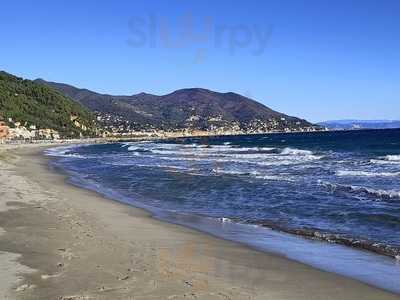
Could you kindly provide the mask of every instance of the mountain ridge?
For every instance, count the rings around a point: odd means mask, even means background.
[[[47,85],[58,90],[100,116],[100,118],[113,118],[120,122],[129,122],[130,126],[138,130],[148,129],[173,130],[191,129],[196,130],[226,130],[233,129],[246,132],[255,131],[265,132],[270,131],[296,130],[319,128],[305,120],[278,112],[254,100],[233,92],[222,93],[203,88],[185,88],[163,95],[155,95],[144,92],[132,95],[114,95],[104,94],[62,83],[50,82],[39,79],[35,82]]]

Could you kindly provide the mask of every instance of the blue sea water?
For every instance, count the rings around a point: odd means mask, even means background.
[[[260,241],[267,237],[266,247],[289,257],[357,278],[357,265],[364,270],[360,279],[398,292],[397,282],[400,277],[400,267],[396,262],[400,257],[400,130],[371,130],[363,131],[281,134],[175,139],[159,141],[125,142],[109,144],[67,146],[50,150],[47,154],[58,157],[56,164],[71,174],[71,180],[80,185],[94,189],[118,200],[158,212],[160,218],[201,229],[226,238],[246,242],[261,249]],[[319,251],[313,252],[314,259],[308,256],[310,252],[284,252],[277,244],[285,240],[305,248],[318,242]],[[323,253],[332,249],[340,256],[327,260]],[[347,250],[352,248],[364,250],[349,254]],[[345,259],[356,269],[350,271]],[[296,236],[306,237],[299,239],[291,240]],[[225,224],[220,229],[217,224]],[[337,267],[332,267],[333,259]]]

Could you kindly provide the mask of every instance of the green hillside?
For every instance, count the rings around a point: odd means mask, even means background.
[[[71,100],[52,88],[38,84],[32,81],[19,78],[2,71],[0,71],[0,116],[6,120],[10,118],[28,126],[35,125],[39,129],[51,128],[58,131],[62,137],[78,137],[81,133],[85,136],[93,135],[95,126],[93,115],[79,104]],[[71,120],[71,116],[77,116],[78,125]],[[87,126],[86,130],[82,129]]]

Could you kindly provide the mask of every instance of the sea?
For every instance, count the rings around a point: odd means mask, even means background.
[[[70,183],[98,192],[113,200],[145,209],[151,212],[155,218],[189,227],[229,240],[307,264],[323,270],[338,273],[393,292],[400,293],[400,129],[328,132],[271,134],[168,139],[163,140],[120,142],[101,144],[64,146],[47,150],[46,154],[56,158],[50,163],[56,168],[68,173]]]

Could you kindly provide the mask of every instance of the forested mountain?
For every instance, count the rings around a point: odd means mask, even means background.
[[[30,80],[24,80],[0,70],[0,118],[4,119],[8,122],[9,117],[15,122],[19,122],[23,125],[28,126],[34,125],[39,129],[50,129],[57,130],[62,137],[76,137],[82,135],[88,136],[93,134],[95,129],[94,115],[81,105],[75,101],[68,98],[58,91],[50,87],[42,85]]]

